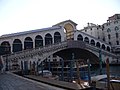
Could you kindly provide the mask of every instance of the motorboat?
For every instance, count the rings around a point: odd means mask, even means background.
[[[92,86],[96,87],[98,89],[103,89],[101,90],[107,89],[107,75],[105,74],[103,75],[99,75],[91,77],[91,80]],[[119,90],[120,88],[120,79],[113,76],[110,76],[110,90]]]

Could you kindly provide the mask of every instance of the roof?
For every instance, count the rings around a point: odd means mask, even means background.
[[[22,35],[30,34],[31,33],[35,33],[43,31],[51,30],[60,29],[62,27],[58,26],[56,26],[52,27],[44,28],[40,29],[32,30],[21,32],[9,34],[7,34],[0,36],[0,38],[9,37],[17,36]]]
[[[63,21],[52,26],[56,26],[67,22],[71,22],[72,23],[76,26],[77,24],[71,20],[67,20]]]

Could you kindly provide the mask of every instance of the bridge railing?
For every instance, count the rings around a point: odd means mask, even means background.
[[[115,54],[105,50],[98,47],[96,47],[90,44],[86,44],[86,48],[97,52],[99,53],[99,50],[102,50],[102,53],[106,55],[115,56],[117,55]]]
[[[24,58],[31,57],[35,55],[40,55],[38,56],[45,54],[43,53],[48,53],[48,52],[62,48],[66,46],[67,46],[67,42],[65,41],[63,42],[58,43],[47,45],[42,47],[30,49],[17,52],[7,55],[7,58],[9,58],[9,60],[14,59]],[[6,55],[4,55],[3,58],[6,59]]]

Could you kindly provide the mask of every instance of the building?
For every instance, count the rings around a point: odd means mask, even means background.
[[[107,22],[101,25],[91,24],[93,23],[88,23],[88,26],[81,30],[81,31],[86,33],[103,41],[104,41],[112,46],[113,53],[114,52],[120,53],[118,52],[118,48],[120,48],[119,45],[120,47],[120,14],[116,14],[108,18]]]

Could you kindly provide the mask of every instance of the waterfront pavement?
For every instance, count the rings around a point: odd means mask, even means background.
[[[64,89],[52,86],[39,82],[25,78],[14,74],[9,72],[2,74],[0,74],[0,90],[66,90]]]

